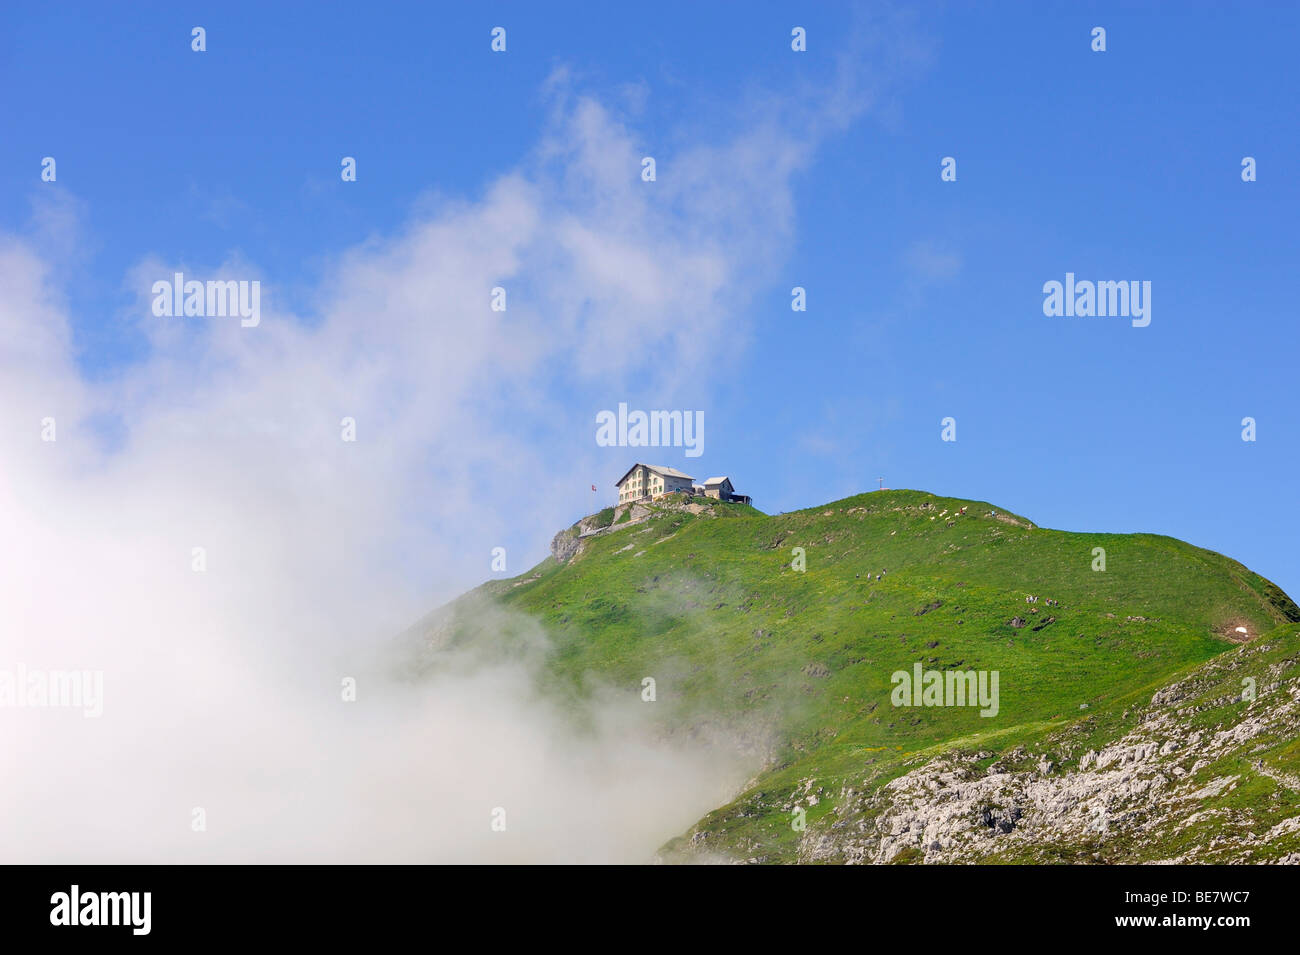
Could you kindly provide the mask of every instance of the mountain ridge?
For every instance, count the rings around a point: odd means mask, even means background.
[[[764,754],[750,786],[663,848],[662,857],[674,861],[960,861],[1008,854],[1037,861],[1154,861],[1113,851],[1124,825],[1117,816],[1094,831],[1080,826],[1061,803],[1127,805],[1110,787],[1114,746],[1136,747],[1142,764],[1167,781],[1141,790],[1153,805],[1206,774],[1207,766],[1156,771],[1176,753],[1215,739],[1169,730],[1150,754],[1140,718],[1183,719],[1155,713],[1148,702],[1224,654],[1297,649],[1300,608],[1279,587],[1232,559],[1167,536],[1049,530],[995,505],[912,490],[868,492],[798,511],[769,516],[743,504],[671,498],[590,515],[556,536],[560,550],[517,578],[488,582],[417,624],[411,633],[422,646],[507,650],[517,638],[498,618],[482,626],[476,616],[484,606],[518,613],[542,626],[549,638],[540,681],[546,692],[581,699],[594,677],[636,695],[647,675],[657,682],[655,718],[667,738],[719,726]],[[999,673],[1001,702],[991,720],[962,705],[898,706],[893,677],[918,665],[951,681],[954,674]],[[1247,765],[1209,801],[1272,786],[1300,774],[1300,754],[1283,749],[1269,772]],[[1284,734],[1295,714],[1279,706],[1276,726],[1249,710],[1257,700],[1241,700],[1242,718]],[[1092,726],[1093,762],[1081,767],[1074,736],[1058,736],[1079,725]],[[1071,845],[1047,852],[1052,832],[1071,833]],[[995,776],[1001,796],[973,809]],[[1294,834],[1284,829],[1262,845],[1286,848]],[[1242,755],[1220,745],[1213,766]],[[992,856],[984,835],[1005,836]],[[1026,849],[1021,836],[1036,831],[1043,837]],[[921,791],[940,801],[922,806]],[[1149,846],[1167,845],[1148,833]]]

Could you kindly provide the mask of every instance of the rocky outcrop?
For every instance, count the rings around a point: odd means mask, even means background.
[[[550,544],[551,555],[560,563],[567,563],[582,552],[584,544],[587,539],[624,530],[644,523],[652,517],[665,512],[683,512],[708,518],[716,517],[711,506],[697,503],[687,495],[671,494],[648,504],[639,501],[617,505],[613,510],[613,516],[610,522],[602,526],[598,522],[599,515],[589,515],[571,527],[556,533]]]
[[[550,545],[551,555],[560,563],[567,563],[579,550],[581,546],[576,528],[568,528],[557,533],[553,538]]]
[[[1137,724],[1120,738],[1098,749],[1086,748],[1097,728],[1086,718],[1039,741],[1044,751],[1022,746],[998,756],[990,751],[958,751],[915,762],[914,767],[880,786],[864,779],[828,795],[834,807],[800,839],[800,862],[891,863],[1047,862],[1296,863],[1300,857],[1300,778],[1267,765],[1267,754],[1300,735],[1300,660],[1295,656],[1267,667],[1268,683],[1260,678],[1258,699],[1240,694],[1250,657],[1234,654],[1205,665],[1191,677],[1157,691],[1148,705],[1136,711]],[[797,784],[789,805],[810,804],[805,796],[817,781],[808,779]],[[1246,801],[1232,795],[1245,785],[1256,795],[1263,780],[1266,795]]]

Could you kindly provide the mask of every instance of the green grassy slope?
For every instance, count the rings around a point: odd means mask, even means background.
[[[615,524],[610,532],[584,540],[581,552],[564,564],[551,558],[517,579],[487,583],[436,616],[441,645],[510,645],[511,634],[477,612],[485,603],[518,611],[543,624],[551,642],[544,669],[550,693],[582,696],[591,677],[638,693],[643,676],[655,676],[664,733],[685,731],[705,719],[767,738],[769,765],[750,791],[703,823],[715,851],[793,861],[802,835],[787,824],[786,801],[766,798],[815,776],[828,793],[864,776],[876,787],[906,770],[920,752],[933,754],[966,744],[1006,753],[1072,721],[1121,712],[1166,682],[1235,647],[1227,638],[1243,626],[1251,639],[1300,618],[1300,609],[1275,586],[1228,558],[1164,536],[1075,533],[1042,529],[996,506],[909,490],[864,494],[803,511],[769,517],[745,506],[713,503],[703,515],[662,507],[645,523]],[[918,661],[928,669],[999,671],[1000,707],[996,717],[981,717],[976,707],[894,707],[890,675]],[[828,797],[807,808],[810,829],[836,804]],[[1105,550],[1105,570],[1094,570],[1095,547]],[[795,547],[802,548],[807,570],[798,571]]]

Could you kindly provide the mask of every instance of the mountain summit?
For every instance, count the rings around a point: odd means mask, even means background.
[[[556,535],[551,557],[518,578],[488,582],[417,625],[426,665],[437,666],[438,648],[472,645],[509,651],[511,631],[481,622],[484,606],[522,613],[549,634],[543,665],[548,692],[581,696],[595,680],[642,699],[651,679],[656,721],[665,735],[725,731],[734,745],[756,753],[754,778],[733,798],[661,849],[668,861],[833,862],[1255,862],[1300,860],[1300,608],[1274,584],[1227,557],[1160,535],[1068,532],[1043,528],[994,504],[888,489],[772,517],[741,503],[674,496],[603,511]]]

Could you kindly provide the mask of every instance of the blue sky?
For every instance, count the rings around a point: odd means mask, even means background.
[[[698,477],[725,472],[768,513],[810,506],[886,484],[992,501],[1049,527],[1166,533],[1230,555],[1300,596],[1299,520],[1291,500],[1300,446],[1295,383],[1298,163],[1294,53],[1300,10],[1256,3],[1242,8],[1066,3],[897,7],[777,4],[632,6],[247,4],[11,5],[0,17],[0,232],[20,238],[49,265],[81,378],[115,390],[94,412],[98,429],[132,431],[127,398],[153,388],[159,342],[150,334],[139,281],[155,262],[212,270],[243,262],[284,311],[268,320],[312,327],[337,310],[339,261],[386,252],[415,226],[487,206],[496,185],[523,170],[548,229],[603,202],[568,166],[564,148],[582,97],[604,104],[635,157],[656,156],[658,181],[641,184],[635,163],[610,201],[648,203],[645,257],[682,237],[681,265],[699,248],[719,248],[727,277],[697,299],[714,320],[667,342],[628,337],[615,367],[549,356],[501,386],[543,411],[514,413],[471,387],[443,401],[488,417],[494,460],[568,461],[556,486],[537,485],[501,507],[499,536],[532,564],[563,520],[614,499],[613,481],[636,459],[677,466]],[[623,400],[638,408],[703,409],[706,453],[593,447],[594,414]],[[1044,317],[1042,284],[1065,276],[1152,282],[1152,321]],[[700,325],[693,297],[628,284],[577,326],[616,338],[623,295],[667,309],[645,324]],[[540,263],[502,280],[525,311],[517,333],[545,335],[560,301]],[[403,335],[455,342],[472,318],[405,324]],[[433,487],[449,478],[437,432],[421,450]],[[407,511],[439,534],[452,518],[412,500]],[[340,157],[357,157],[358,182],[340,182]],[[57,158],[58,183],[39,181],[43,156]],[[790,51],[791,27],[807,28],[808,52]],[[957,158],[958,181],[940,182],[941,157]],[[1257,158],[1258,182],[1241,182],[1241,157]],[[507,28],[507,53],[491,52],[489,30]],[[790,289],[807,288],[808,311],[791,312]],[[190,51],[190,28],[207,29],[207,52]],[[1090,50],[1092,27],[1106,27],[1107,52]],[[1244,416],[1258,420],[1258,441],[1240,440]],[[957,441],[939,440],[943,417],[957,419]],[[707,186],[675,192],[689,167]],[[519,339],[496,328],[500,355]],[[196,363],[195,377],[212,383],[212,363]],[[171,402],[186,392],[169,377]],[[467,568],[457,586],[485,575]]]

